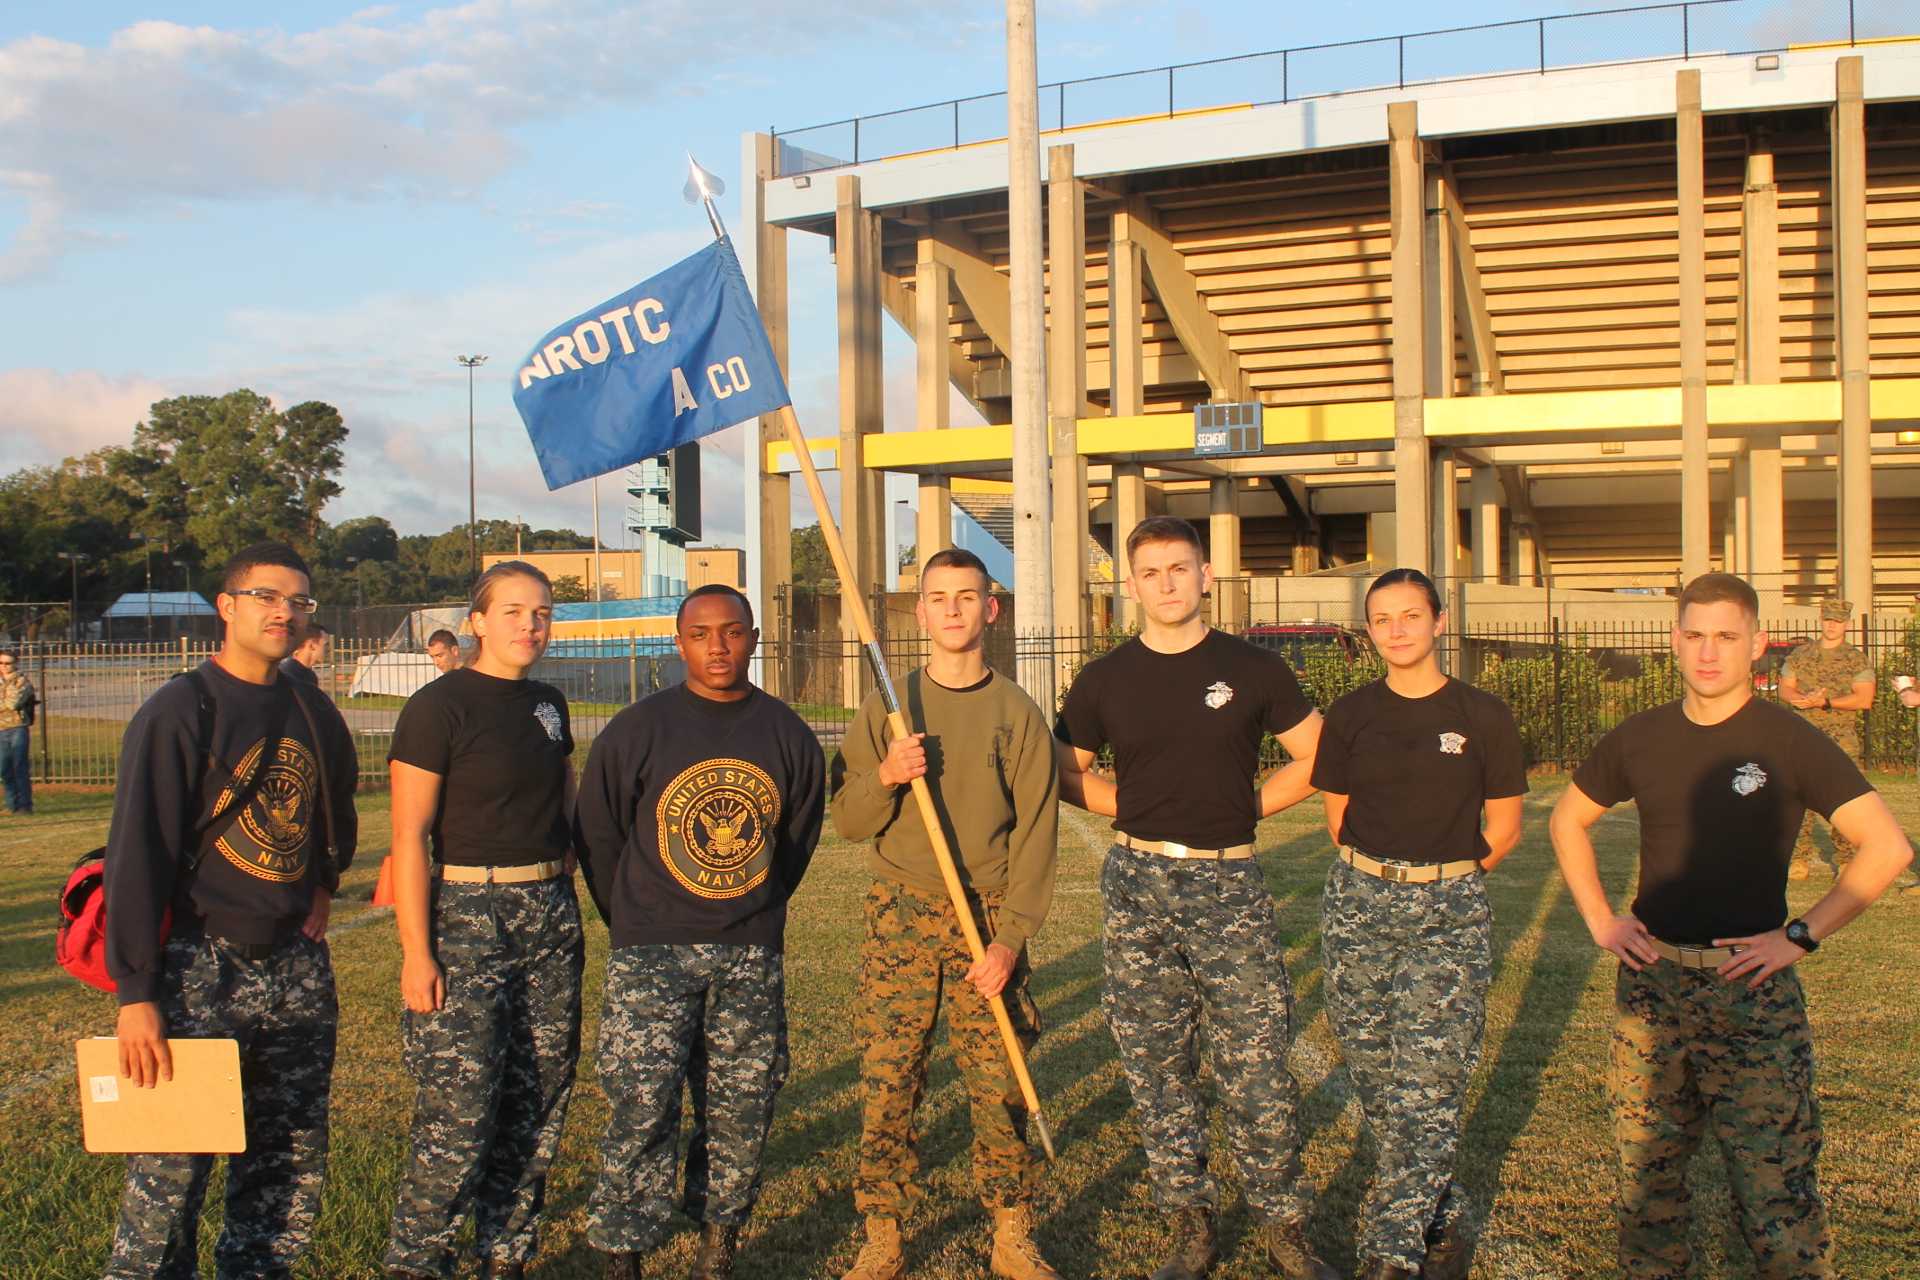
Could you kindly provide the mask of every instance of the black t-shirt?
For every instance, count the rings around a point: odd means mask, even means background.
[[[1259,814],[1254,782],[1263,733],[1285,733],[1314,711],[1284,658],[1212,629],[1199,644],[1178,654],[1158,653],[1133,638],[1087,666],[1070,687],[1055,736],[1077,748],[1096,752],[1109,743],[1114,747],[1118,795],[1115,828],[1139,839],[1176,841],[1200,847],[1223,847],[1252,841]]]
[[[1871,789],[1857,767],[1832,740],[1793,711],[1755,698],[1719,725],[1693,724],[1678,701],[1632,716],[1604,737],[1575,773],[1574,784],[1593,801],[1606,807],[1633,799],[1639,808],[1641,880],[1632,911],[1655,936],[1672,943],[1705,944],[1715,938],[1748,936],[1780,927],[1787,918],[1785,887],[1791,852],[1806,807],[1827,815]]]
[[[1498,697],[1452,679],[1427,697],[1409,698],[1392,691],[1383,678],[1341,697],[1327,710],[1311,779],[1317,789],[1349,797],[1340,839],[1373,856],[1419,863],[1436,863],[1478,858],[1491,851],[1479,827],[1484,800],[1525,795],[1527,788],[1523,750],[1512,712]]]
[[[388,758],[440,775],[444,780],[431,835],[435,859],[454,866],[525,865],[562,858],[572,845],[563,792],[573,743],[566,697],[554,687],[539,681],[504,679],[463,667],[425,685],[407,701],[396,724]]]

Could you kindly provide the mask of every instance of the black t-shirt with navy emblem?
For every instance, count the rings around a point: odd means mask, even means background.
[[[157,998],[164,941],[160,918],[170,909],[176,934],[199,928],[212,935],[252,945],[287,941],[311,911],[315,889],[334,891],[358,844],[354,799],[358,766],[351,735],[339,711],[324,697],[309,691],[304,715],[290,680],[282,676],[265,685],[244,681],[210,660],[197,669],[210,706],[202,710],[199,688],[187,677],[168,680],[138,709],[124,732],[103,874],[107,908],[106,959],[123,1005]],[[331,801],[331,815],[320,812],[323,794]]]
[[[462,667],[430,682],[410,697],[396,723],[388,758],[440,775],[443,781],[431,833],[434,860],[461,866],[518,866],[562,859],[572,845],[565,805],[565,782],[573,746],[567,700],[555,686],[531,679],[513,680]]]
[[[1282,656],[1213,629],[1198,644],[1177,654],[1159,653],[1133,638],[1087,665],[1070,687],[1055,735],[1076,748],[1094,752],[1109,744],[1114,750],[1119,831],[1144,840],[1171,840],[1207,849],[1251,842],[1260,815],[1254,783],[1263,734],[1288,732],[1315,710]]]
[[[783,702],[755,687],[744,699],[721,703],[695,694],[682,683],[659,692],[617,713],[595,739],[580,784],[575,826],[583,871],[596,907],[609,925],[614,947],[714,943],[783,946],[787,900],[799,885],[817,844],[825,808],[826,757],[813,730]]]
[[[1452,679],[1426,697],[1410,698],[1394,692],[1383,678],[1344,695],[1327,710],[1311,779],[1317,789],[1349,797],[1340,840],[1372,856],[1418,863],[1439,863],[1480,858],[1490,851],[1479,824],[1484,800],[1525,795],[1527,787],[1523,749],[1511,710],[1498,697]]]
[[[1807,807],[1826,815],[1872,789],[1853,762],[1830,738],[1793,711],[1754,697],[1729,718],[1713,726],[1694,724],[1677,701],[1632,716],[1603,738],[1575,773],[1574,784],[1593,801],[1607,807],[1632,799],[1639,809],[1641,878],[1632,911],[1655,936],[1671,943],[1706,944],[1717,938],[1750,936],[1780,927],[1787,920],[1786,879],[1793,845]]]

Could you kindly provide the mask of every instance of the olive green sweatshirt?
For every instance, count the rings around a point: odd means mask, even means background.
[[[927,733],[928,784],[963,883],[973,890],[1003,895],[994,941],[1017,952],[1042,925],[1050,905],[1055,875],[1058,810],[1058,776],[1051,733],[1040,710],[1014,683],[992,672],[981,683],[959,691],[942,687],[923,670],[912,673],[901,689],[903,709],[913,730]],[[887,787],[877,775],[890,736],[878,692],[864,701],[832,762],[829,786],[832,818],[839,833],[848,840],[872,840],[870,864],[876,877],[943,894],[947,891],[909,786]]]

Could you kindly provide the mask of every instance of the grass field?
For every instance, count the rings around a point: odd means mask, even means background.
[[[1534,1280],[1613,1275],[1610,1149],[1602,1080],[1614,963],[1592,947],[1553,869],[1543,827],[1559,782],[1541,778],[1528,808],[1527,840],[1492,879],[1497,965],[1484,1059],[1469,1108],[1461,1170],[1485,1224],[1475,1277]],[[51,963],[55,892],[75,856],[103,841],[109,796],[42,791],[33,819],[0,818],[0,1122],[0,1275],[12,1280],[66,1280],[99,1275],[110,1238],[121,1164],[80,1150],[71,1041],[112,1029],[112,1000],[71,980]],[[1920,1275],[1920,1239],[1911,1192],[1920,1179],[1920,1123],[1911,1099],[1920,1053],[1914,993],[1920,969],[1920,898],[1889,898],[1806,963],[1828,1142],[1821,1170],[1839,1242],[1838,1275],[1854,1280]],[[1100,914],[1095,875],[1106,842],[1096,822],[1073,810],[1064,819],[1059,897],[1032,954],[1046,1032],[1033,1062],[1062,1156],[1044,1175],[1037,1199],[1040,1241],[1068,1277],[1139,1277],[1154,1267],[1165,1236],[1146,1192],[1141,1151],[1100,1009]],[[850,1187],[858,1139],[857,1056],[849,1028],[865,871],[858,848],[827,840],[796,902],[788,934],[793,1066],[770,1145],[765,1195],[744,1242],[737,1274],[749,1278],[839,1276],[858,1248]],[[399,1062],[396,944],[387,912],[366,905],[388,827],[384,795],[364,803],[363,855],[336,910],[333,948],[343,1008],[330,1177],[316,1244],[301,1275],[330,1280],[376,1276],[410,1111],[410,1087]],[[1323,1010],[1317,905],[1328,849],[1315,804],[1263,824],[1260,847],[1290,955],[1300,1030],[1292,1063],[1303,1087],[1307,1174],[1319,1194],[1310,1232],[1332,1262],[1351,1269],[1354,1209],[1371,1163]],[[943,1051],[923,1115],[924,1202],[909,1227],[912,1275],[936,1280],[985,1275],[988,1236],[969,1188],[965,1098]],[[596,923],[589,938],[586,1051],[562,1154],[555,1168],[537,1277],[597,1277],[598,1259],[583,1241],[585,1206],[605,1113],[592,1058],[607,935]],[[1731,1222],[1718,1155],[1709,1148],[1694,1166],[1698,1277],[1752,1275]],[[1630,891],[1636,827],[1630,811],[1609,816],[1596,830],[1609,888],[1623,902]],[[1264,1277],[1230,1174],[1221,1277]],[[648,1276],[682,1276],[692,1255],[690,1228],[648,1260]],[[1884,780],[1908,829],[1920,815],[1911,779]],[[201,1241],[205,1270],[219,1219],[218,1173]],[[1793,888],[1800,909],[1825,888],[1819,880]]]

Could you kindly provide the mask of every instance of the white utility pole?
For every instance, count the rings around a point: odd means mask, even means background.
[[[1038,90],[1034,0],[1008,0],[1006,9],[1010,248],[1011,282],[1013,454],[1012,461],[1016,627],[1025,633],[1050,629],[1054,618],[1051,543],[1051,512],[1046,388],[1040,164],[1037,109]],[[1043,655],[1018,664],[1018,682],[1043,706],[1052,706],[1052,662]]]

